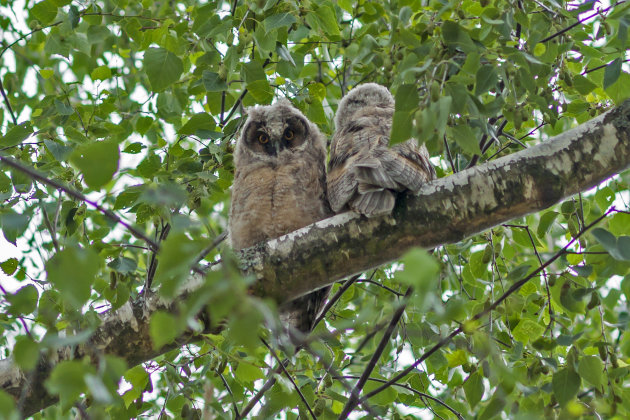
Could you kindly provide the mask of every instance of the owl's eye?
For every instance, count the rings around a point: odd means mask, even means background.
[[[290,141],[294,139],[294,133],[292,130],[288,129],[284,131],[284,139]]]
[[[260,133],[258,137],[258,141],[262,144],[264,144],[268,143],[269,139],[268,135],[264,133]]]

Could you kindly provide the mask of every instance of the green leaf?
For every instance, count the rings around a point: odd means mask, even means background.
[[[37,289],[32,285],[26,285],[18,290],[13,294],[5,295],[11,306],[8,312],[15,315],[27,315],[31,313],[36,309],[39,296]]]
[[[322,6],[316,7],[315,11],[313,14],[317,20],[321,29],[329,36],[336,39],[340,36],[340,32],[335,13],[334,9],[328,4]]]
[[[471,155],[481,155],[481,151],[479,147],[479,143],[477,138],[475,134],[471,128],[468,124],[459,124],[452,127],[447,127],[447,132],[450,138],[454,139],[456,143],[460,146],[464,153]]]
[[[179,329],[177,326],[177,322],[173,316],[163,311],[156,311],[151,317],[149,330],[154,349],[159,349],[165,345],[172,342],[176,338],[179,333]]]
[[[565,406],[570,401],[577,395],[581,382],[580,376],[573,370],[568,368],[564,368],[554,373],[552,381],[552,388],[557,400],[561,407]]]
[[[179,79],[183,71],[183,63],[181,59],[171,52],[163,48],[150,48],[145,52],[143,64],[153,91],[160,92],[164,90]]]
[[[19,418],[18,414],[15,410],[16,406],[15,400],[8,394],[4,391],[0,389],[0,418],[8,419]]]
[[[68,402],[73,403],[78,399],[81,394],[87,390],[84,378],[85,374],[93,371],[93,368],[79,361],[62,361],[54,368],[50,376],[44,384],[47,390],[53,395],[59,395],[63,404]]]
[[[65,300],[74,307],[77,308],[84,304],[89,298],[91,293],[91,288],[95,277],[99,270],[100,259],[96,253],[89,248],[67,247],[53,256],[46,264],[46,269],[48,276],[48,280],[62,295]]]
[[[84,378],[85,382],[90,393],[96,402],[103,404],[110,404],[114,402],[113,398],[103,381],[101,377],[91,374],[87,374]]]
[[[412,133],[413,116],[418,106],[419,100],[419,96],[415,85],[401,85],[398,89],[395,96],[395,110],[393,118],[390,140],[390,146],[405,141],[411,137]]]
[[[596,356],[583,356],[580,360],[578,366],[578,372],[580,376],[593,386],[598,387],[602,386],[604,382],[604,366],[600,358]]]
[[[545,327],[537,322],[529,319],[522,319],[514,329],[513,334],[514,338],[524,344],[534,341],[538,338],[544,333]]]
[[[105,80],[110,78],[112,74],[111,69],[107,66],[101,66],[97,67],[93,70],[92,71],[90,75],[93,81],[94,80]]]
[[[464,382],[463,386],[467,401],[471,409],[474,409],[475,407],[481,400],[485,391],[485,387],[483,383],[483,379],[477,370],[469,376]]]
[[[586,95],[595,89],[598,86],[587,78],[581,75],[574,75],[573,78],[573,84],[577,91],[582,95]]]
[[[114,206],[114,210],[118,210],[123,208],[127,208],[132,206],[140,196],[145,189],[145,185],[136,185],[127,188],[119,194],[116,198]]]
[[[7,199],[12,190],[12,184],[11,180],[4,172],[0,170],[0,195],[7,195]]]
[[[135,271],[137,267],[137,264],[135,260],[125,257],[117,257],[109,263],[108,262],[107,266],[118,272],[122,274],[129,274]]]
[[[69,105],[57,99],[54,100],[55,108],[60,115],[68,116],[74,114],[74,109]]]
[[[16,342],[13,348],[12,356],[17,365],[25,372],[27,372],[34,368],[39,360],[39,346],[30,338],[26,336],[20,336],[16,338]]]
[[[543,238],[549,231],[553,223],[556,219],[560,213],[553,211],[548,211],[541,216],[538,226],[537,230],[537,234],[539,238]]]
[[[191,240],[183,233],[171,233],[163,243],[160,249],[158,258],[160,262],[155,275],[154,284],[163,286],[160,289],[161,294],[167,297],[173,297],[178,285],[188,277],[189,270],[204,245],[199,241]]]
[[[275,50],[277,35],[277,31],[273,30],[269,31],[262,25],[259,25],[255,30],[253,34],[254,39],[260,51],[265,55]]]
[[[82,173],[86,184],[94,190],[98,190],[110,181],[118,168],[119,158],[119,151],[117,143],[113,141],[97,141],[80,147],[71,155],[70,160]]]
[[[260,368],[249,363],[244,362],[240,362],[234,374],[237,379],[245,383],[250,383],[258,379],[266,377]]]
[[[615,104],[620,105],[624,101],[630,97],[630,73],[622,72],[616,82],[606,89],[606,92],[614,102]]]
[[[162,162],[159,156],[153,153],[151,153],[138,165],[137,170],[139,175],[145,178],[150,179],[160,170]],[[119,204],[117,199],[116,205],[117,209]]]
[[[606,250],[612,257],[618,260],[626,260],[625,254],[620,251],[618,244],[617,238],[610,232],[603,228],[596,228],[591,231],[591,233],[595,238]]]
[[[257,80],[247,84],[247,88],[249,92],[258,104],[269,104],[273,99],[273,89],[270,85],[267,80]]]
[[[131,395],[124,394],[123,397],[127,406],[134,400],[140,396],[145,388],[149,382],[149,376],[141,364],[128,370],[123,376],[125,380],[131,384],[133,388],[127,392]],[[128,398],[125,398],[125,396],[132,397],[128,403]]]
[[[228,89],[226,82],[220,77],[218,73],[212,72],[205,69],[202,74],[202,80],[205,90],[209,92],[217,92],[224,91]]]
[[[72,29],[75,29],[78,25],[80,21],[80,13],[78,9],[75,5],[72,5],[69,9],[68,16],[68,20],[70,23]]]
[[[622,59],[618,57],[606,66],[604,74],[603,85],[604,89],[606,89],[615,83],[618,79],[621,73]]]
[[[602,211],[606,211],[615,200],[615,193],[610,187],[606,186],[606,187],[600,189],[596,192],[595,197],[595,201]]]
[[[51,0],[45,0],[36,4],[32,7],[31,12],[32,16],[39,20],[42,25],[46,25],[52,22],[55,18],[57,14],[57,7]]]
[[[0,149],[15,146],[20,144],[32,134],[33,130],[30,122],[25,122],[12,127],[0,140]]]
[[[146,146],[139,142],[135,142],[130,144],[123,150],[123,153],[132,154],[138,154],[142,152],[142,150],[146,148]]]
[[[413,113],[405,111],[395,111],[394,113],[390,138],[390,146],[403,142],[407,140],[412,136],[413,122]]]
[[[422,249],[412,249],[404,255],[401,260],[404,268],[400,271],[394,273],[395,279],[401,283],[413,286],[414,290],[413,298],[415,304],[419,310],[432,302],[438,289],[437,288],[439,265],[432,256]]]
[[[6,275],[11,276],[16,270],[18,266],[18,260],[15,258],[11,258],[1,263],[0,264],[0,268]]]
[[[488,403],[483,410],[479,413],[479,419],[490,419],[499,414],[505,405],[505,401],[503,397],[498,394],[494,394]]]
[[[370,398],[370,404],[373,404],[384,407],[391,407],[394,402],[398,396],[398,394],[394,387],[388,387],[374,396]],[[382,385],[382,383],[376,381],[372,381],[368,380],[365,385],[363,392],[368,393],[374,390]],[[376,377],[379,379],[384,379],[380,378]]]
[[[242,65],[242,71],[243,77],[246,83],[250,83],[261,80],[267,81],[266,76],[262,66],[260,62],[256,61],[251,61]]]
[[[145,135],[149,129],[152,125],[154,121],[152,118],[147,116],[147,117],[139,117],[136,123],[136,129],[141,135]]]
[[[480,67],[476,74],[475,95],[480,95],[487,92],[492,88],[496,86],[498,79],[495,66],[485,65]]]
[[[195,114],[189,119],[185,125],[178,130],[179,135],[190,135],[195,134],[199,131],[203,132],[206,131],[211,131],[216,125],[215,120],[207,113],[204,112]],[[203,134],[199,136],[203,138]]]
[[[70,147],[63,144],[60,144],[52,140],[44,139],[44,143],[46,147],[58,162],[64,162],[74,149]]]
[[[275,14],[268,17],[261,23],[267,31],[270,31],[282,27],[290,26],[296,22],[296,18],[292,14],[288,13],[281,13],[279,14]]]
[[[19,214],[11,210],[5,210],[5,212],[0,214],[0,223],[1,231],[6,240],[16,246],[17,240],[25,231],[28,226],[30,220],[27,214]]]

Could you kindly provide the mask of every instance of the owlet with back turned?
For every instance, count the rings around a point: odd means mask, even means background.
[[[395,203],[395,192],[407,190],[417,192],[422,184],[436,177],[435,171],[429,160],[428,151],[424,145],[419,146],[414,138],[389,148],[389,142],[394,110],[394,99],[388,89],[375,83],[367,83],[354,88],[340,101],[335,117],[336,130],[331,145],[331,154],[327,179],[328,197],[332,210],[336,213],[346,210],[353,210],[369,217],[377,216],[391,213]]]

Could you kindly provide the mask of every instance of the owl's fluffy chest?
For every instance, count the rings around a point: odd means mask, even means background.
[[[234,182],[232,194],[232,206],[230,218],[230,233],[233,248],[239,249],[251,246],[261,241],[277,237],[327,217],[325,208],[322,204],[322,199],[325,193],[318,177],[324,168],[294,164],[277,165],[263,165],[248,171],[237,171]]]

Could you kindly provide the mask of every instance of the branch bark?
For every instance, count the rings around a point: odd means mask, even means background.
[[[617,108],[541,144],[493,161],[426,184],[417,196],[401,195],[392,216],[369,219],[350,212],[337,215],[278,238],[241,251],[242,269],[258,278],[251,291],[256,295],[270,297],[281,303],[330,284],[335,281],[397,259],[412,246],[431,248],[458,241],[509,220],[544,209],[578,192],[587,190],[630,166],[630,99]],[[95,362],[100,354],[113,354],[124,358],[130,366],[143,362],[194,339],[194,332],[186,332],[173,343],[158,350],[153,349],[149,334],[149,317],[157,310],[173,310],[197,284],[193,280],[174,302],[166,302],[154,296],[144,301],[129,303],[117,311],[103,315],[103,322],[86,344],[57,350],[55,360],[41,360],[34,376],[21,372],[10,359],[0,360],[0,388],[18,399],[24,387],[29,387],[24,398],[23,414],[30,415],[55,402],[56,398],[46,393],[43,383],[57,361],[80,357],[88,357]]]

